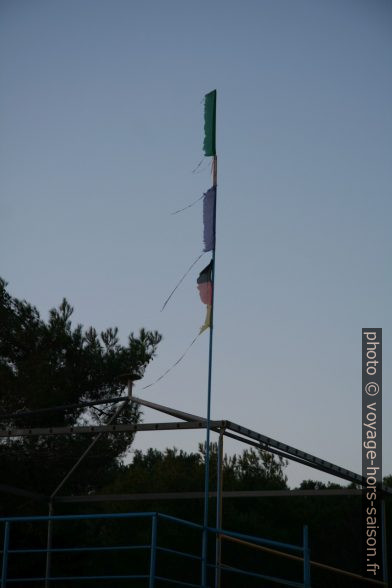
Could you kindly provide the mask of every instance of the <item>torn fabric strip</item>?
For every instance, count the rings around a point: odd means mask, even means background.
[[[203,325],[200,329],[199,334],[203,333],[205,330],[211,326],[211,313],[212,307],[211,305],[207,305],[207,309],[205,321]]]
[[[215,249],[215,230],[214,221],[215,217],[216,195],[216,186],[214,186],[205,193],[203,201],[203,214],[204,236],[204,247],[203,251],[207,252]]]
[[[207,312],[205,321],[203,325],[200,330],[200,334],[209,327],[211,326],[212,297],[212,290],[213,286],[212,279],[212,271],[213,263],[211,259],[211,262],[201,271],[197,280],[197,286],[199,291],[200,297],[202,302],[207,305]]]
[[[204,112],[204,130],[205,134],[203,146],[205,156],[216,156],[216,90],[214,90],[209,93],[205,95]]]

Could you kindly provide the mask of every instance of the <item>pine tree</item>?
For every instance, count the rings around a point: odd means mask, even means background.
[[[117,328],[110,328],[99,334],[91,327],[85,330],[79,323],[75,328],[71,321],[73,309],[65,298],[59,307],[51,310],[47,321],[42,319],[37,309],[26,301],[12,297],[7,290],[7,283],[0,278],[0,428],[50,427],[83,424],[105,424],[112,416],[118,404],[93,407],[80,406],[84,402],[119,397],[124,391],[124,382],[120,376],[129,372],[142,376],[146,367],[155,355],[161,336],[156,332],[141,330],[138,336],[129,334],[127,345],[120,345]],[[55,435],[48,436],[13,438],[0,440],[0,459],[1,483],[16,486],[49,495],[54,489],[91,441],[91,436]],[[118,467],[119,461],[132,443],[133,433],[104,435],[76,473],[67,483],[66,492],[85,493],[107,483]],[[136,404],[129,404],[115,422],[132,423],[139,421],[140,413]],[[64,410],[49,411],[42,410],[65,405],[72,405]]]

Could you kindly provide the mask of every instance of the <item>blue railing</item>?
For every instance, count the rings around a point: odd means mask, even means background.
[[[4,524],[4,536],[2,552],[1,588],[10,588],[14,585],[27,586],[36,582],[55,588],[56,582],[120,580],[141,580],[146,587],[153,588],[158,585],[185,586],[198,588],[202,586],[201,579],[197,581],[195,576],[192,581],[163,576],[157,564],[157,555],[162,554],[184,558],[190,562],[198,562],[196,577],[201,578],[202,554],[202,536],[204,529],[202,525],[172,516],[155,512],[142,512],[140,513],[122,513],[79,515],[62,515],[0,518],[0,523]],[[12,548],[12,530],[18,525],[52,521],[57,522],[105,520],[149,519],[151,524],[148,541],[140,545],[119,545],[64,547],[38,547]],[[47,557],[56,554],[111,553],[138,550],[145,553],[146,563],[150,561],[143,573],[97,575],[62,574],[53,576],[47,564],[42,566],[43,574],[22,576],[9,573],[9,556],[20,558],[24,556],[41,554]],[[217,560],[213,563],[207,563],[207,569],[215,571],[215,587],[220,586],[220,575],[224,573],[259,579],[282,585],[301,588],[310,588],[310,562],[307,531],[305,526],[303,544],[299,546],[215,528],[207,528],[208,535],[220,540],[224,538],[257,549],[283,550],[298,554],[297,560],[303,561],[303,581],[299,582],[275,577],[225,564]],[[200,533],[199,550],[200,555],[183,551],[158,544],[158,521],[166,521]],[[19,564],[17,569],[24,569]]]

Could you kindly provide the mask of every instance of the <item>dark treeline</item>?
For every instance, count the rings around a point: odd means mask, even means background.
[[[361,569],[360,537],[361,533],[361,496],[330,496],[301,497],[225,498],[223,502],[223,528],[287,543],[300,545],[302,541],[302,527],[305,522],[309,527],[311,554],[313,560],[358,573]],[[163,452],[152,449],[144,453],[136,450],[131,465],[118,465],[112,482],[91,493],[96,495],[186,491],[202,491],[204,486],[204,452],[201,446],[198,452],[192,453],[170,449]],[[61,522],[54,525],[53,547],[86,546],[113,546],[148,545],[150,540],[150,522],[144,520]],[[224,490],[287,490],[287,482],[284,472],[286,462],[262,451],[252,449],[233,456],[225,456],[223,470]],[[84,575],[146,573],[149,568],[149,551],[145,550],[91,554],[53,555],[52,574],[58,576],[65,574]],[[55,503],[55,514],[142,512],[161,512],[198,523],[203,521],[203,499],[180,499],[176,500],[142,500],[126,502]],[[302,564],[224,541],[222,548],[222,560],[224,564],[301,582]],[[158,546],[200,555],[201,533],[160,520],[158,531]],[[160,552],[158,559],[158,571],[162,575],[191,582],[200,577],[200,563]],[[13,546],[46,546],[46,524],[22,525],[14,533]],[[323,587],[358,587],[357,580],[312,568],[312,586]],[[45,563],[43,555],[16,561],[16,555],[10,562],[10,575],[43,573]],[[232,587],[272,585],[249,578],[245,582],[236,575],[223,572],[222,586]],[[300,485],[301,489],[336,489],[339,485],[306,480]],[[211,490],[216,487],[216,445],[211,445]],[[30,503],[19,510],[46,513],[47,504]],[[215,527],[216,499],[210,499],[210,525]],[[214,561],[215,545],[212,539],[209,544],[209,558]],[[387,500],[388,522],[389,528],[392,521],[389,511],[392,504]],[[131,586],[146,586],[145,581],[135,582]],[[85,586],[85,583],[75,581],[74,586]]]
[[[124,395],[124,382],[120,376],[129,372],[141,376],[156,353],[161,337],[157,332],[141,330],[138,336],[130,334],[125,345],[120,344],[118,330],[110,328],[100,333],[93,329],[71,324],[72,308],[65,299],[57,309],[50,310],[48,321],[42,319],[37,309],[26,301],[15,298],[7,291],[6,283],[0,279],[0,425],[1,429],[109,423],[119,403],[86,408],[82,403]],[[361,525],[360,496],[314,496],[302,497],[225,498],[223,502],[223,528],[287,543],[302,544],[302,524],[308,524],[312,560],[360,573],[361,563],[360,545]],[[75,496],[185,491],[204,491],[204,447],[193,453],[175,450],[134,452],[132,463],[124,465],[135,435],[123,433],[104,435],[58,494]],[[49,497],[92,440],[89,436],[53,435],[45,436],[1,438],[0,443],[0,516],[47,515]],[[140,519],[121,521],[56,522],[53,529],[53,547],[149,545],[150,526]],[[262,451],[251,450],[223,458],[223,490],[287,490],[286,462]],[[51,575],[98,575],[140,573],[148,572],[148,550],[53,553]],[[198,523],[203,521],[203,499],[120,501],[64,504],[54,500],[54,514],[136,512],[160,512]],[[225,564],[298,581],[302,578],[301,564],[224,541],[222,548],[222,560]],[[202,547],[200,533],[161,520],[158,531],[158,545],[199,555]],[[46,547],[47,523],[12,523],[10,549],[30,548],[41,549]],[[192,582],[199,582],[200,566],[198,562],[159,552],[158,573]],[[22,555],[10,554],[9,577],[44,576],[46,555],[36,552]],[[356,580],[312,569],[312,585],[318,587],[358,587]],[[265,586],[269,584],[223,572],[222,587]],[[136,405],[128,404],[116,419],[117,423],[140,423],[141,415]],[[212,444],[210,489],[215,491],[217,454],[216,446]],[[387,534],[390,547],[391,512],[392,503],[387,499]],[[215,527],[216,501],[211,498],[209,524]],[[301,488],[325,488],[323,484],[309,480],[302,483]],[[44,495],[42,500],[15,492],[15,488]],[[215,545],[212,539],[209,543],[209,560],[214,561]],[[42,412],[61,405],[72,405],[68,409]],[[74,580],[72,586],[85,587],[93,584]],[[53,582],[54,587],[70,586],[71,582]],[[145,581],[136,581],[129,586],[147,586]],[[127,584],[110,581],[110,588]],[[16,583],[12,586],[38,585]],[[391,476],[385,482],[392,485]]]

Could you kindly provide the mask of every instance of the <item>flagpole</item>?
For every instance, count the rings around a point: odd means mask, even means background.
[[[208,379],[207,414],[205,457],[205,477],[204,500],[203,535],[202,554],[202,581],[201,583],[203,588],[207,588],[207,561],[208,539],[208,533],[207,529],[208,525],[209,497],[209,482],[210,448],[210,428],[211,406],[212,359],[213,343],[214,313],[215,277],[215,255],[216,233],[216,201],[217,179],[217,156],[214,154],[212,164],[213,186],[215,189],[215,204],[213,214],[213,233],[215,238],[215,242],[212,251],[212,268],[211,275],[212,289],[211,310],[209,342],[209,356]]]

